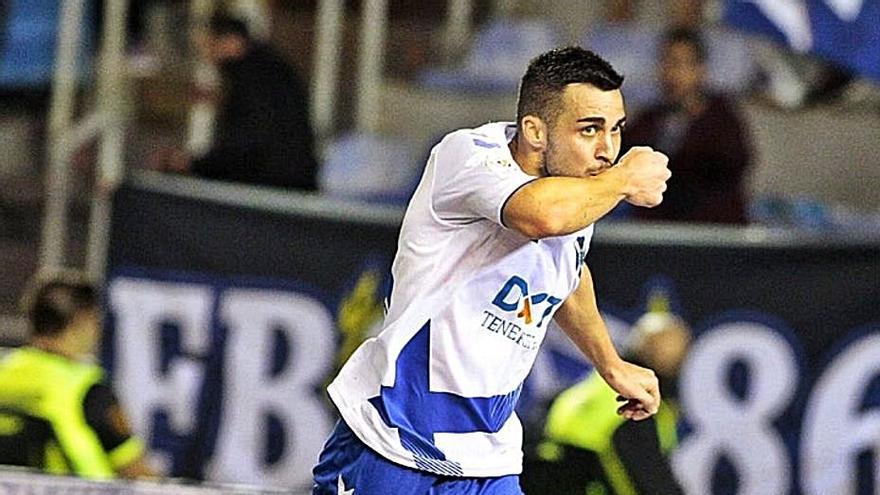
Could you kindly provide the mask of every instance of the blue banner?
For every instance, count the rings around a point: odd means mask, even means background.
[[[346,212],[344,204],[250,188],[208,186],[174,178],[166,184],[128,185],[115,195],[108,271],[105,360],[136,431],[147,440],[153,462],[168,475],[220,482],[246,483],[307,489],[318,452],[337,414],[326,398],[325,385],[352,350],[381,324],[383,294],[396,244],[399,216],[379,218],[365,207]],[[709,235],[698,229],[600,223],[587,259],[593,273],[599,305],[616,341],[658,296],[694,329],[695,339],[682,370],[678,389],[686,434],[673,457],[673,470],[689,494],[863,495],[877,493],[880,447],[880,244],[821,238],[774,239],[772,232],[753,229],[717,229]],[[527,445],[540,434],[547,401],[583,375],[587,364],[560,331],[549,331],[519,404]]]
[[[794,0],[790,1],[768,0],[727,0],[724,15],[726,22],[735,28],[770,36],[801,52],[810,52],[851,69],[861,75],[880,82],[880,0]]]
[[[56,0],[0,0],[0,89],[8,90],[29,89],[48,86],[53,77],[62,3]],[[98,2],[86,2],[85,9],[79,35],[79,58],[77,62],[82,78],[88,77],[95,45],[95,6]]]

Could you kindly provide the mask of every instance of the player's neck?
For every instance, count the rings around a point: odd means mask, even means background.
[[[533,176],[540,177],[544,176],[543,159],[542,153],[537,150],[532,149],[528,144],[520,141],[520,135],[518,132],[508,144],[509,149],[514,160],[526,174]]]

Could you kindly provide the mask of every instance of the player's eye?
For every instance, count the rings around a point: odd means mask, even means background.
[[[581,134],[585,135],[586,136],[595,136],[599,131],[599,127],[595,125],[591,125],[581,129]]]
[[[623,125],[617,125],[612,128],[611,131],[612,134],[618,134],[622,133],[625,129],[625,126]]]

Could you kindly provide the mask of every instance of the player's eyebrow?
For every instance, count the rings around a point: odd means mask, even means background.
[[[607,121],[604,117],[598,116],[589,116],[587,117],[583,117],[577,120],[577,122],[592,123],[603,124]]]
[[[605,117],[597,116],[586,116],[588,117],[583,117],[577,120],[578,123],[594,123],[604,125],[606,121]],[[626,117],[622,117],[615,125],[615,127],[623,125],[626,121]]]

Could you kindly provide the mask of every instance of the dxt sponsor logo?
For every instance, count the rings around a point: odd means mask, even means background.
[[[540,328],[548,316],[552,314],[553,310],[562,300],[546,293],[530,294],[527,282],[518,276],[512,276],[493,299],[492,304],[509,314],[503,315],[498,315],[486,309],[483,313],[484,317],[480,326],[492,332],[505,337],[525,349],[534,350],[538,348],[540,339],[534,331],[529,331],[530,327]],[[511,318],[511,313],[516,316]]]
[[[536,326],[540,328],[548,316],[552,314],[554,309],[562,300],[546,293],[530,294],[527,282],[518,276],[512,276],[492,300],[493,305],[507,312],[516,312],[516,317],[528,325],[532,324],[536,315],[543,309]]]

